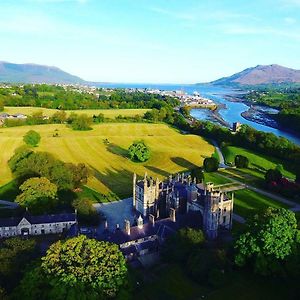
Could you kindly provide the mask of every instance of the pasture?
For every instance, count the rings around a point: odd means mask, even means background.
[[[257,177],[264,178],[264,174],[268,169],[275,168],[278,164],[282,164],[284,169],[283,175],[294,180],[295,176],[293,172],[295,166],[288,163],[285,163],[280,160],[273,157],[261,154],[256,153],[253,151],[245,149],[241,147],[228,146],[221,149],[224,156],[226,163],[233,163],[236,155],[242,155],[246,156],[249,160],[249,169],[243,169],[243,171],[248,172]]]
[[[135,171],[138,176],[143,176],[145,172],[154,177],[163,178],[173,173],[201,166],[204,158],[213,154],[214,147],[197,135],[184,135],[164,124],[124,123],[105,123],[94,126],[92,131],[73,131],[65,125],[45,125],[25,126],[0,129],[0,185],[9,182],[12,178],[7,162],[17,147],[23,145],[23,136],[27,131],[32,130],[39,132],[42,138],[40,144],[35,150],[50,152],[63,161],[77,163],[83,162],[89,166],[93,173],[87,186],[104,194],[111,192],[115,193],[119,198],[130,196],[132,192],[132,176]],[[134,163],[127,156],[127,150],[133,141],[142,139],[151,148],[151,157],[146,163]],[[53,137],[53,133],[58,133],[58,137]]]
[[[133,116],[139,115],[143,116],[149,109],[86,109],[82,110],[67,110],[66,112],[68,116],[71,113],[82,114],[86,114],[89,116],[97,115],[101,113],[104,114],[105,119],[106,118],[112,118],[112,119],[120,115],[127,117],[135,117]],[[60,110],[44,108],[36,107],[5,107],[4,112],[10,114],[14,114],[21,113],[26,115],[30,115],[36,112],[38,112],[42,111],[43,115],[51,117],[54,113],[60,111]]]

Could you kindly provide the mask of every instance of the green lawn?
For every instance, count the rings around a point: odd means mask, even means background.
[[[282,164],[284,168],[283,175],[290,178],[294,179],[296,175],[292,172],[296,166],[290,165],[292,164],[285,163],[278,159],[269,156],[256,153],[254,151],[243,149],[245,148],[230,146],[222,148],[222,152],[225,158],[226,163],[230,163],[234,162],[234,159],[237,154],[244,155],[249,159],[250,165],[249,164],[250,169],[243,170],[247,172],[252,172],[252,174],[258,177],[263,177],[265,172],[266,171],[271,168],[275,168],[277,164]]]
[[[234,192],[234,212],[244,217],[248,217],[252,215],[256,212],[271,206],[274,207],[279,207],[288,208],[288,206],[272,199],[268,197],[247,189],[245,189]]]
[[[125,116],[128,117],[132,117],[136,115],[143,115],[150,109],[85,109],[83,110],[68,110],[66,111],[67,115],[68,115],[73,112],[73,113],[80,114],[86,114],[90,116],[97,115],[101,113],[107,118],[114,118],[119,115]],[[60,110],[44,108],[36,107],[5,107],[4,112],[11,114],[21,113],[26,115],[30,115],[35,112],[39,112],[42,111],[45,116],[51,116],[56,112],[60,111]]]
[[[224,184],[232,182],[232,181],[221,176],[216,172],[213,172],[209,173],[204,173],[204,180],[207,184],[207,182],[212,182],[216,185]]]
[[[215,148],[202,138],[195,135],[184,135],[164,124],[128,123],[104,123],[94,126],[92,131],[74,131],[64,125],[47,125],[25,126],[0,129],[0,185],[6,184],[13,179],[7,164],[8,159],[12,156],[15,149],[23,143],[23,136],[27,131],[32,130],[39,132],[42,138],[39,146],[34,150],[50,152],[63,161],[77,163],[82,162],[88,165],[93,172],[87,186],[103,194],[113,193],[121,197],[126,197],[132,194],[132,178],[134,171],[139,176],[143,176],[145,172],[154,177],[162,179],[171,174],[197,167],[202,165],[204,157],[211,156]],[[142,139],[151,148],[151,157],[146,163],[133,163],[126,155],[128,148],[133,141]],[[52,137],[57,132],[60,137]],[[108,146],[105,142],[107,138],[109,142]]]
[[[208,289],[201,286],[188,278],[180,266],[176,265],[162,265],[156,267],[149,271],[149,276],[145,279],[149,281],[144,283],[138,291],[135,292],[134,299],[153,300],[151,299],[160,300],[176,300],[197,299],[201,299],[201,295],[205,295],[208,293]]]

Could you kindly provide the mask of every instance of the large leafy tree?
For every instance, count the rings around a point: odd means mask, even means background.
[[[17,283],[26,265],[35,255],[35,250],[36,244],[33,239],[26,239],[26,240],[16,237],[3,241],[0,247],[0,282],[8,291],[12,289]],[[0,292],[0,300],[1,298],[1,294]]]
[[[99,221],[99,215],[96,209],[93,205],[93,201],[91,199],[87,198],[78,198],[73,202],[73,206],[76,210],[77,209],[79,221],[86,224],[96,225]]]
[[[37,213],[46,212],[50,210],[50,209],[54,207],[57,201],[57,186],[49,181],[46,177],[37,177],[35,178],[31,178],[27,180],[20,186],[21,194],[17,196],[16,201],[23,207],[27,207],[33,212]]]
[[[24,141],[27,145],[35,147],[39,144],[41,137],[39,133],[33,130],[31,130],[26,133],[26,134],[23,138]]]
[[[214,172],[218,170],[219,162],[215,157],[207,157],[209,158],[205,158],[203,164],[204,170],[207,172]]]
[[[150,150],[143,141],[136,141],[129,147],[128,152],[130,156],[131,160],[136,161],[143,162],[147,161],[150,157]]]
[[[269,208],[261,213],[254,216],[248,223],[247,229],[238,239],[235,244],[236,253],[235,258],[236,265],[243,266],[248,263],[253,266],[256,272],[265,275],[272,273],[276,273],[280,272],[282,264],[292,255],[294,250],[300,242],[299,236],[299,231],[297,228],[297,222],[294,213],[286,209],[280,208]]]
[[[69,123],[70,123],[73,130],[78,130],[82,131],[91,130],[92,118],[85,114],[81,114],[79,115],[73,114],[69,119]]]
[[[59,190],[68,190],[76,188],[86,183],[89,175],[89,171],[85,164],[74,165],[69,163],[65,163],[57,159],[49,153],[45,152],[33,152],[29,149],[25,147],[20,147],[15,153],[9,161],[9,165],[14,175],[18,180],[21,183],[32,177],[45,177],[57,186]]]
[[[190,228],[182,228],[175,234],[170,237],[166,242],[163,249],[163,256],[168,260],[172,260],[176,262],[183,262],[196,250],[202,247],[205,241],[205,237],[202,231]]]
[[[51,246],[47,252],[47,254],[42,260],[42,269],[49,278],[53,279],[55,284],[63,283],[71,287],[80,285],[98,290],[100,294],[114,296],[123,284],[127,273],[127,269],[125,259],[117,245],[101,241],[97,241],[93,239],[89,239],[85,236],[80,236],[64,241],[66,242],[59,241]]]

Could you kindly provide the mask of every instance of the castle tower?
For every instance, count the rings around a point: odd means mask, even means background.
[[[136,173],[134,173],[133,176],[133,207],[135,210],[136,206]]]
[[[214,239],[218,236],[218,232],[220,228],[230,230],[232,227],[233,203],[234,202],[233,195],[229,199],[224,192],[220,191],[213,190],[213,186],[210,182],[205,190],[204,208],[203,215],[203,229],[208,239]]]

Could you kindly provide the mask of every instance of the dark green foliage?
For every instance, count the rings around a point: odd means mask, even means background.
[[[238,266],[243,266],[248,264],[253,267],[254,271],[260,274],[265,275],[272,274],[281,275],[285,272],[283,268],[285,263],[290,257],[300,241],[300,234],[297,228],[297,221],[294,213],[286,209],[280,208],[268,208],[268,209],[259,214],[255,215],[247,224],[247,229],[238,239],[235,244],[236,255],[235,256],[235,261]]]
[[[202,247],[205,241],[204,233],[200,230],[196,230],[191,228],[182,228],[175,234],[168,239],[164,245],[163,254],[166,260],[170,260],[176,262],[186,262],[187,258],[196,250]]]
[[[191,174],[192,179],[193,181],[195,177],[197,183],[202,182],[204,178],[204,176],[203,169],[201,168],[194,168],[196,169],[192,169]]]
[[[120,289],[126,284],[127,276],[127,268],[125,260],[117,245],[86,238],[84,235],[64,241],[59,241],[51,245],[47,252],[46,256],[42,258],[42,262],[41,266],[27,272],[15,294],[16,295],[22,295],[22,299],[27,300],[35,299],[52,300],[52,299],[59,300],[69,299],[80,300],[94,300],[111,298],[115,297]]]
[[[57,203],[57,186],[49,181],[46,177],[38,177],[36,178],[31,178],[25,181],[19,188],[22,193],[17,196],[16,200],[20,205],[21,207],[28,208],[32,213],[39,214],[50,212],[54,208]]]
[[[4,111],[4,103],[0,98],[0,112],[3,111]]]
[[[248,168],[249,164],[249,160],[246,156],[240,155],[236,155],[235,158],[235,166],[238,168]]]
[[[23,272],[25,267],[35,255],[36,251],[36,242],[32,239],[23,239],[18,237],[14,237],[3,241],[0,247],[0,277],[1,285],[9,292],[18,282]]]
[[[266,183],[277,182],[282,178],[282,176],[281,172],[277,169],[270,169],[266,172],[265,177]]]
[[[143,141],[136,141],[129,147],[128,152],[131,159],[131,160],[136,161],[143,162],[147,161],[150,157],[150,150],[145,144]]]
[[[214,157],[209,157],[211,158],[205,158],[203,164],[204,170],[207,172],[214,172],[218,170],[219,165],[219,161]]]
[[[85,114],[75,115],[77,114],[72,114],[68,119],[68,123],[70,123],[73,130],[77,130],[81,131],[92,130],[91,125],[93,121],[91,117],[90,117]]]
[[[93,225],[97,225],[99,222],[99,215],[97,211],[93,205],[94,202],[91,199],[87,198],[79,198],[74,201],[72,205],[76,210],[77,208],[78,218],[79,222],[84,224]]]
[[[225,275],[225,269],[228,267],[229,263],[225,250],[207,248],[198,249],[190,255],[187,262],[187,268],[188,272],[195,281],[201,283],[208,283],[214,286],[222,285]]]
[[[35,131],[31,130],[26,133],[26,134],[23,138],[24,142],[28,145],[31,146],[36,147],[40,141],[41,137],[40,134]]]
[[[9,165],[15,177],[20,184],[32,177],[45,177],[57,186],[58,190],[65,190],[77,188],[86,183],[90,172],[84,164],[73,165],[75,164],[65,163],[56,159],[53,155],[46,152],[33,152],[25,148],[18,148],[15,153],[9,161]]]

